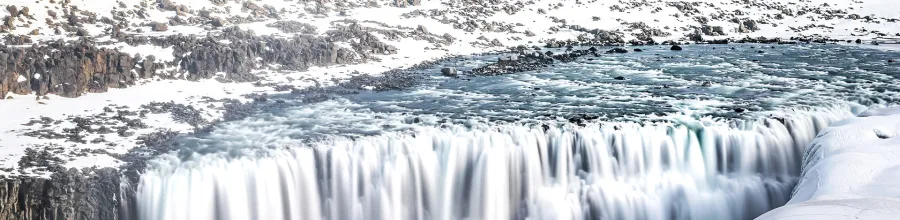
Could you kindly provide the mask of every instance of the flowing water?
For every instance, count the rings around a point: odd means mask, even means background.
[[[577,62],[554,65],[538,71],[498,76],[449,78],[440,76],[439,67],[452,66],[465,70],[497,58],[490,55],[453,60],[422,71],[424,78],[409,88],[381,92],[369,91],[335,96],[328,101],[268,111],[241,120],[221,124],[208,133],[181,139],[183,150],[153,160],[136,187],[137,214],[140,219],[644,219],[751,219],[786,202],[796,182],[806,145],[829,123],[849,117],[870,105],[896,103],[900,67],[886,63],[889,52],[830,45],[747,45],[693,45],[678,53],[648,46],[647,52],[580,58]]]

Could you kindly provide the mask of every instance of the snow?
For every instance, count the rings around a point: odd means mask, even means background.
[[[255,87],[250,84],[231,84],[219,83],[213,80],[192,81],[176,80],[151,81],[143,85],[125,89],[112,89],[105,93],[90,93],[77,98],[66,98],[48,94],[49,99],[36,101],[31,96],[13,95],[11,100],[4,100],[0,107],[0,120],[5,125],[19,125],[40,117],[48,117],[58,120],[70,116],[88,116],[102,112],[104,107],[114,104],[121,106],[129,106],[128,110],[134,111],[141,105],[153,102],[163,102],[174,101],[178,103],[190,105],[209,114],[207,120],[213,120],[219,118],[222,112],[208,108],[207,104],[198,104],[203,96],[219,99],[224,98],[232,98],[245,101],[240,95],[255,92],[270,92],[265,88]],[[68,146],[73,143],[67,143],[62,140],[48,140],[19,135],[17,126],[5,126],[0,129],[0,155],[0,168],[12,168],[17,167],[18,158],[24,155],[24,150],[32,146],[51,143]],[[190,132],[190,126],[174,122],[168,114],[149,114],[147,119],[141,120],[152,128],[136,132],[136,136],[141,134],[153,132],[153,128],[165,128],[180,132]],[[67,167],[114,166],[121,163],[105,154],[98,154],[85,157],[71,158],[62,157],[64,160],[73,159],[65,164]],[[78,149],[104,149],[112,153],[125,153],[133,147],[137,145],[134,139],[116,137],[112,135],[105,138],[110,142],[117,143],[117,147],[111,149],[103,144],[82,144],[76,145]],[[57,127],[70,126],[64,123]]]
[[[841,121],[822,131],[807,150],[803,173],[792,198],[787,205],[772,211],[760,217],[761,220],[816,219],[896,219],[900,214],[900,136],[900,106],[867,110],[858,117]]]
[[[19,75],[17,79],[17,82],[21,83],[27,81],[27,80],[24,76],[20,75]]]
[[[583,33],[562,28],[554,33],[548,30],[561,25],[552,18],[564,19],[568,25],[578,25],[588,29],[626,30],[626,22],[642,22],[672,34],[665,37],[654,37],[658,41],[679,39],[694,31],[691,27],[700,25],[697,21],[665,3],[673,0],[654,3],[654,7],[639,6],[622,12],[609,10],[612,6],[643,2],[635,0],[613,1],[570,1],[538,0],[526,5],[516,14],[499,13],[479,18],[491,22],[523,25],[513,27],[518,33],[480,31],[466,32],[432,18],[420,17],[404,18],[400,15],[417,10],[448,9],[447,1],[423,1],[421,5],[403,8],[387,6],[391,1],[380,1],[383,7],[351,9],[345,12],[350,16],[338,16],[335,10],[328,16],[307,14],[306,10],[317,2],[274,0],[251,1],[260,6],[266,5],[286,12],[281,19],[298,21],[315,26],[320,35],[334,28],[341,20],[350,19],[360,21],[359,25],[386,28],[366,21],[380,22],[392,27],[415,28],[421,25],[434,35],[450,34],[458,40],[454,44],[435,49],[433,44],[425,41],[408,39],[390,41],[375,33],[385,42],[398,48],[398,54],[377,56],[381,61],[362,64],[311,68],[307,71],[284,73],[263,68],[253,72],[265,78],[264,82],[285,83],[300,87],[332,84],[334,79],[345,79],[357,74],[375,74],[396,68],[408,67],[421,62],[451,55],[459,55],[495,51],[518,45],[536,45],[551,39],[565,40],[575,39]],[[29,119],[42,116],[61,119],[69,115],[89,115],[97,112],[110,103],[134,107],[154,101],[174,101],[180,103],[195,103],[200,96],[240,98],[240,95],[260,90],[247,83],[239,84],[224,84],[209,80],[200,82],[172,81],[151,82],[125,89],[117,89],[101,94],[90,94],[74,99],[51,96],[49,100],[34,101],[33,97],[12,95],[16,99],[0,101],[0,121],[10,125],[26,123]],[[874,39],[880,37],[872,34],[855,36],[854,28],[864,28],[889,33],[900,33],[900,25],[888,22],[867,23],[862,20],[822,20],[811,14],[775,20],[770,24],[760,24],[761,30],[749,33],[736,33],[738,25],[726,20],[712,20],[707,24],[722,26],[727,35],[705,38],[742,38],[746,36],[785,37],[816,34],[842,39]],[[71,0],[69,6],[34,0],[5,0],[0,3],[0,9],[8,5],[27,6],[35,19],[27,27],[20,21],[12,34],[25,35],[38,28],[39,34],[31,37],[37,41],[76,38],[65,36],[55,35],[45,20],[64,21],[63,16],[53,19],[47,14],[49,9],[61,15],[63,10],[75,8],[96,13],[98,19],[105,17],[113,18],[112,13],[136,10],[141,3],[155,5],[155,1],[137,0],[122,0],[99,4],[94,0]],[[897,4],[892,0],[867,0],[856,2],[847,1],[813,0],[800,2],[788,0],[771,0],[764,3],[781,5],[799,12],[802,7],[817,6],[827,3],[834,7],[847,9],[850,14],[871,15],[889,18],[900,18],[900,13],[892,5]],[[177,14],[172,11],[148,9],[144,18],[128,17],[129,23],[139,27],[143,32],[123,30],[127,33],[146,36],[162,36],[180,34],[204,36],[221,30],[200,26],[170,25],[166,32],[153,32],[145,25],[151,22],[166,22]],[[17,130],[16,125],[0,129],[0,164],[0,168],[16,167],[16,163],[23,150],[30,145],[49,142],[22,136],[9,130]],[[743,18],[759,20],[771,15],[776,10],[747,9],[745,5],[729,0],[688,1],[704,3],[694,7],[704,16],[741,10]],[[184,5],[194,11],[208,9],[214,17],[250,16],[250,12],[243,9],[242,1],[227,1],[226,5],[217,6],[206,0],[171,0],[177,5]],[[131,46],[102,36],[98,42],[111,43],[100,47],[114,48],[129,54],[153,55],[159,61],[169,62],[188,54],[174,55],[174,49],[150,45]],[[276,21],[271,19],[252,23],[238,24],[240,28],[252,30],[258,35],[292,36],[265,25]],[[75,159],[66,165],[75,167],[116,165],[115,161],[102,155]],[[166,117],[150,115],[147,123],[155,127],[186,131],[190,128],[172,121]],[[472,45],[482,36],[490,40],[498,39],[505,47]],[[879,46],[865,44],[856,46],[886,50],[899,50],[900,44],[883,44]],[[825,28],[815,28],[796,33],[790,29],[811,24],[833,26],[833,30]],[[101,36],[106,28],[87,24],[83,27],[95,36]],[[112,151],[123,152],[134,145],[123,139],[121,147]],[[716,103],[691,101],[684,106],[702,106]],[[466,20],[456,12],[447,13],[448,18]],[[500,0],[497,5],[514,3],[518,1]],[[562,3],[560,8],[551,8],[547,5]],[[732,88],[716,88],[727,94]],[[630,33],[625,33],[626,40],[635,39]],[[210,110],[210,119],[216,119],[215,111]],[[0,17],[8,15],[7,10],[0,10]],[[535,36],[525,36],[524,31],[534,32]],[[188,20],[200,13],[184,15]],[[20,75],[18,83],[29,80]],[[83,148],[99,148],[88,144]],[[35,74],[34,79],[40,79],[41,74]],[[654,12],[657,5],[663,10]],[[539,9],[545,10],[546,14],[538,13]],[[363,5],[368,0],[359,0]]]

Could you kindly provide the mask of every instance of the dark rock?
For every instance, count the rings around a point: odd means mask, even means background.
[[[442,75],[450,77],[456,77],[457,75],[457,71],[455,68],[451,67],[444,67],[446,68],[442,68],[441,71]]]
[[[643,50],[639,48],[635,48],[634,51],[635,52],[643,52]]]
[[[608,51],[606,51],[607,54],[618,53],[627,53],[628,51],[628,50],[621,48],[616,48],[612,49]]]
[[[296,21],[286,20],[281,21],[277,21],[273,23],[266,25],[268,27],[272,27],[282,31],[283,32],[288,33],[317,34],[317,29],[315,26],[308,24]]]
[[[855,43],[860,44],[862,43],[861,39],[857,39],[855,42]]]
[[[155,22],[150,24],[151,30],[154,31],[158,32],[167,31],[168,29],[168,25],[165,23],[159,22]]]
[[[623,76],[618,76],[613,78],[616,80],[625,80],[627,79]]]
[[[721,26],[713,26],[703,25],[700,29],[700,30],[703,35],[714,36],[720,36],[725,35],[724,30]]]
[[[214,17],[210,19],[210,24],[214,27],[223,27],[226,23],[227,22],[223,19],[219,17]]]
[[[677,45],[674,45],[669,49],[675,51],[679,51],[683,50],[681,46]]]
[[[54,171],[49,178],[39,177],[29,177],[7,178],[1,180],[0,195],[4,201],[0,201],[5,205],[0,208],[0,216],[10,219],[124,219],[120,215],[118,207],[123,203],[118,199],[125,198],[120,189],[122,178],[115,168],[93,169],[87,169],[83,172],[76,169],[66,170],[58,165],[51,165],[50,169]]]

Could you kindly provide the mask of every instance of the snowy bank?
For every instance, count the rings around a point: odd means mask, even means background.
[[[858,117],[841,121],[822,131],[810,146],[804,159],[804,171],[791,199],[786,206],[774,210],[758,218],[783,220],[792,219],[896,219],[900,214],[900,136],[900,106],[870,110],[862,113]]]

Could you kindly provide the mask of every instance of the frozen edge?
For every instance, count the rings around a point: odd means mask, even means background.
[[[804,171],[790,201],[784,206],[769,212],[758,218],[764,220],[815,219],[896,219],[900,214],[900,106],[869,109],[856,117],[837,122],[830,127],[822,131],[808,148],[804,160]]]

